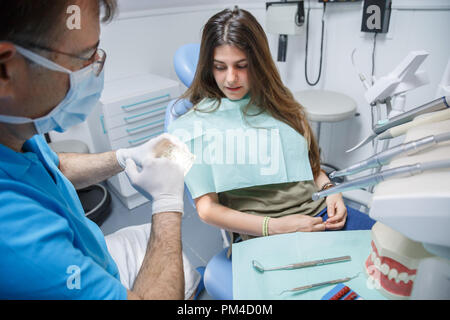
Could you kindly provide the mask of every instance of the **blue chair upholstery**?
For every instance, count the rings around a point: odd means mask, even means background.
[[[171,100],[166,110],[165,117],[164,127],[164,131],[167,132],[168,130],[169,125],[176,119],[180,116],[184,114],[191,108],[192,108],[192,103],[189,101],[185,99],[179,99],[175,100]]]
[[[233,300],[232,277],[232,264],[231,259],[227,258],[228,247],[216,254],[208,263],[204,275],[204,282],[206,290],[211,297],[217,300]]]
[[[195,75],[197,65],[199,56],[200,44],[188,44],[179,48],[174,55],[174,61],[173,61],[176,74],[180,80],[186,87],[190,87]],[[164,129],[166,133],[171,122],[188,111],[192,106],[189,100],[182,99],[177,99],[170,102],[167,108],[165,116]]]
[[[200,48],[200,44],[188,44],[179,48],[174,55],[174,61],[173,61],[176,74],[180,80],[186,87],[190,87],[191,84],[194,78],[198,61]],[[166,109],[164,128],[165,132],[167,132],[168,127],[173,120],[186,113],[193,105],[187,99],[177,99],[171,101]]]
[[[177,75],[180,80],[185,86],[189,88],[194,78],[199,58],[200,48],[200,44],[194,43],[192,44],[188,44],[181,47],[177,50],[174,56],[174,65],[175,71]]]

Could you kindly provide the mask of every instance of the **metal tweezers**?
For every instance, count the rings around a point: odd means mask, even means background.
[[[359,272],[359,273],[352,277],[347,277],[339,279],[322,282],[308,285],[306,285],[290,289],[283,290],[279,295],[281,295],[286,292],[296,292],[300,291],[307,290],[328,285],[341,283],[346,282],[355,278],[358,277],[361,272]]]

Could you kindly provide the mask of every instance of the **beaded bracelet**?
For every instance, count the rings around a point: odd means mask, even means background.
[[[270,217],[265,217],[263,221],[263,225],[262,234],[263,236],[267,236],[269,235],[268,228],[268,223],[270,219]]]

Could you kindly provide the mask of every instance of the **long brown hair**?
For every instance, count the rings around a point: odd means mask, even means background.
[[[195,105],[205,98],[217,99],[219,104],[224,95],[217,85],[213,75],[213,66],[214,48],[226,44],[234,46],[245,52],[247,57],[250,86],[250,104],[257,105],[260,109],[269,113],[275,118],[288,124],[303,136],[308,143],[310,164],[315,178],[320,174],[320,158],[318,146],[306,117],[304,109],[294,98],[291,92],[283,83],[271,55],[266,35],[264,31],[252,14],[235,6],[234,9],[226,9],[216,14],[210,18],[204,27],[202,36],[199,59],[194,79],[190,87],[183,96],[188,99]]]

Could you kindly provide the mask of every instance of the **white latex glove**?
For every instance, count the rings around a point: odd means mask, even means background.
[[[116,151],[116,157],[118,162],[122,168],[126,168],[126,159],[132,159],[138,167],[142,167],[142,163],[147,157],[155,158],[155,148],[162,140],[166,139],[187,151],[187,146],[183,143],[176,137],[167,133],[165,133],[153,139],[152,139],[141,145],[133,148],[126,148],[120,149]]]
[[[141,171],[139,170],[134,161],[129,157],[126,161],[126,166],[125,171],[133,187],[149,199],[153,198],[152,207],[152,214],[164,212],[183,212],[184,178],[183,171],[181,167],[172,161],[165,158],[154,158],[148,157],[142,161]]]

